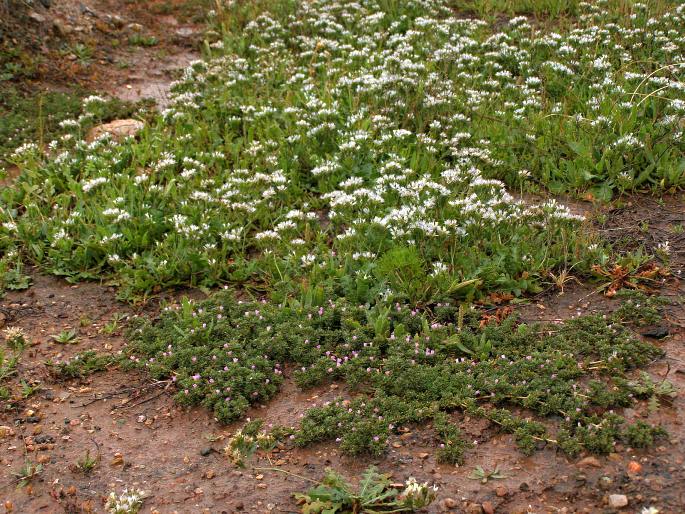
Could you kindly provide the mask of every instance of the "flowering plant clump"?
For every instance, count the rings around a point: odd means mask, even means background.
[[[251,404],[265,401],[277,393],[286,371],[304,388],[340,381],[357,391],[352,399],[341,398],[312,406],[293,430],[293,443],[300,445],[329,440],[338,442],[343,452],[382,454],[403,427],[417,423],[431,423],[438,443],[438,457],[445,462],[460,462],[468,445],[448,415],[456,409],[490,420],[503,430],[514,434],[521,450],[531,453],[540,443],[555,444],[572,455],[581,451],[610,452],[618,440],[645,447],[663,432],[646,424],[629,425],[612,410],[658,394],[653,387],[628,379],[625,372],[646,364],[663,353],[658,348],[633,337],[619,314],[613,317],[590,315],[552,326],[523,324],[512,318],[482,326],[477,315],[451,304],[439,304],[428,312],[397,303],[386,308],[354,305],[340,299],[306,307],[299,302],[279,306],[272,303],[239,301],[228,291],[199,303],[186,300],[174,308],[166,308],[157,322],[142,321],[130,331],[129,364],[147,368],[156,378],[172,378],[178,387],[177,399],[184,404],[201,404],[212,409],[219,420],[229,422],[242,416]],[[262,446],[257,429],[237,433],[226,448],[238,463]],[[534,413],[537,418],[521,418],[510,412],[513,406]]]
[[[436,485],[429,486],[428,482],[418,483],[415,478],[411,477],[406,481],[404,490],[399,494],[398,501],[403,507],[413,509],[421,509],[431,504],[435,499],[437,494],[438,488]]]
[[[24,348],[27,344],[27,337],[23,329],[20,327],[12,326],[14,327],[9,327],[3,330],[4,339],[8,347],[16,350],[20,350]]]
[[[685,113],[685,7],[635,3],[616,10],[611,2],[581,3],[576,21],[553,32],[518,17],[498,25],[456,17],[447,0],[410,0],[403,2],[329,0],[233,3],[216,12],[216,40],[207,45],[207,59],[193,63],[174,85],[170,106],[136,137],[117,141],[106,134],[86,143],[79,119],[63,125],[69,133],[53,142],[46,153],[35,145],[22,147],[10,158],[23,170],[16,186],[0,194],[0,252],[15,249],[50,272],[74,278],[109,278],[129,300],[175,285],[245,284],[283,298],[296,293],[302,284],[330,288],[354,302],[366,303],[389,298],[425,303],[478,296],[496,290],[518,295],[539,290],[542,280],[557,268],[582,273],[607,259],[607,250],[582,228],[582,215],[551,199],[525,203],[519,193],[547,189],[606,199],[617,193],[648,188],[672,189],[685,185],[685,151],[682,120]],[[90,97],[84,106],[85,118],[98,117],[100,99]]]
[[[117,495],[117,493],[112,491],[107,499],[105,506],[106,510],[111,514],[135,514],[139,512],[143,504],[146,493],[136,489],[125,489],[122,493]]]
[[[321,513],[340,514],[351,512],[411,512],[428,506],[435,500],[438,487],[434,485],[430,487],[427,482],[420,484],[412,477],[408,478],[403,489],[390,482],[389,475],[379,474],[375,467],[371,466],[364,472],[356,489],[335,471],[328,469],[324,478],[319,485],[309,490],[306,494],[298,493],[294,495],[302,504],[302,512],[317,514]]]
[[[242,428],[238,430],[230,437],[224,450],[227,457],[235,464],[240,467],[244,467],[246,461],[258,450],[269,452],[275,448],[277,440],[274,435],[260,430],[262,424],[261,420],[250,421]]]

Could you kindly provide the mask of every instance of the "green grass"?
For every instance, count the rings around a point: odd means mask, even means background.
[[[493,15],[524,15],[547,16],[554,17],[564,15],[568,15],[573,16],[577,14],[580,2],[579,0],[453,0],[450,4],[457,13],[464,12],[474,12],[480,16],[487,17]]]
[[[104,371],[110,366],[117,363],[120,359],[114,356],[105,354],[99,354],[94,351],[90,350],[79,354],[67,361],[56,364],[53,370],[55,375],[62,379],[82,378],[97,372]]]
[[[128,38],[129,45],[134,46],[150,47],[158,45],[159,41],[155,36],[147,36],[140,34],[133,34]]]

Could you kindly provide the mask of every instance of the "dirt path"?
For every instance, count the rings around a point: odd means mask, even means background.
[[[178,77],[179,71],[199,56],[199,48],[202,41],[206,8],[204,0],[151,0],[144,2],[120,0],[57,0],[49,2],[18,2],[12,15],[0,13],[0,42],[6,45],[26,63],[16,77],[16,85],[28,91],[39,89],[69,91],[76,87],[107,93],[125,100],[135,101],[145,98],[152,98],[163,108],[171,81]]]

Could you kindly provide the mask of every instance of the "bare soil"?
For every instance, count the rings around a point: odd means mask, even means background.
[[[164,107],[170,83],[182,68],[198,56],[198,48],[203,39],[204,0],[148,0],[144,2],[133,0],[51,0],[49,9],[38,1],[30,2],[30,8],[24,0],[3,0],[0,4],[0,47],[18,52],[28,75],[14,85],[29,91],[43,89],[66,91],[77,87],[107,93],[125,100],[135,101],[145,98],[151,98]],[[5,1],[9,1],[9,7],[1,11]]]
[[[108,335],[102,328],[117,315],[155,315],[155,305],[135,309],[116,301],[114,289],[92,283],[74,285],[34,272],[34,285],[27,291],[9,293],[0,303],[0,326],[22,327],[31,343],[21,356],[19,375],[42,385],[38,393],[18,403],[14,410],[0,414],[0,425],[11,427],[11,434],[0,440],[0,508],[13,513],[54,512],[104,512],[103,501],[110,491],[132,486],[149,492],[143,512],[256,512],[298,512],[291,493],[305,490],[330,467],[353,479],[372,463],[401,482],[410,476],[439,485],[439,500],[430,507],[429,512],[506,513],[617,512],[608,506],[609,494],[627,494],[630,504],[620,512],[639,512],[645,506],[655,506],[662,513],[685,513],[685,394],[649,415],[645,404],[620,413],[630,419],[643,417],[663,424],[670,437],[655,449],[639,450],[618,446],[610,456],[571,459],[548,445],[529,458],[517,451],[511,435],[502,434],[487,421],[454,414],[454,419],[474,443],[461,467],[437,464],[433,455],[434,441],[431,426],[410,426],[391,444],[387,455],[381,459],[343,457],[334,443],[303,449],[284,444],[268,455],[258,454],[246,469],[236,469],[222,453],[226,438],[240,425],[222,426],[204,409],[182,409],[172,400],[173,390],[167,382],[154,382],[142,373],[125,372],[115,367],[83,379],[63,381],[51,374],[49,362],[60,362],[86,350],[115,354],[127,344],[120,330]],[[162,105],[175,69],[195,58],[200,31],[186,2],[175,1],[65,0],[40,13],[45,19],[33,33],[49,29],[52,39],[89,42],[95,53],[87,66],[45,42],[45,55],[56,57],[43,71],[41,83],[70,88],[71,81],[128,99],[152,96]],[[685,235],[676,227],[685,223],[685,197],[675,195],[662,201],[644,196],[622,200],[621,208],[595,208],[584,202],[573,206],[579,212],[594,213],[597,231],[623,249],[633,249],[642,244],[652,249],[668,240],[671,250],[671,276],[662,283],[658,293],[675,299],[685,294],[680,276],[685,260]],[[590,312],[609,312],[619,304],[590,286],[568,281],[562,290],[552,289],[516,309],[525,320],[559,321]],[[264,418],[267,424],[296,425],[305,409],[348,393],[342,384],[302,392],[287,378],[278,398],[252,409],[248,416]],[[681,391],[685,390],[685,308],[682,303],[668,306],[663,323],[669,335],[656,342],[667,354],[647,369],[655,380],[669,380]],[[15,473],[27,459],[45,466],[27,487],[18,488]],[[498,467],[507,477],[482,483],[468,478],[475,465],[490,470]],[[136,32],[158,38],[158,45],[148,47],[120,44]],[[88,452],[100,460],[90,474],[84,474],[75,465]],[[66,329],[78,330],[75,344],[60,344],[49,337]]]

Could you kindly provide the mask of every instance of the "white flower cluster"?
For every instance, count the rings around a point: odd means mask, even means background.
[[[113,514],[135,514],[139,512],[143,504],[146,493],[136,489],[125,489],[121,494],[117,495],[113,490],[108,497],[105,507],[108,513]]]
[[[435,498],[437,494],[438,488],[436,485],[430,486],[426,481],[422,484],[418,483],[415,478],[411,477],[405,482],[405,487],[400,496],[404,505],[413,509],[420,509],[430,504]]]
[[[511,247],[544,238],[552,246],[561,240],[560,230],[572,230],[583,219],[555,201],[535,205],[514,195],[506,186],[534,180],[543,184],[580,184],[611,167],[611,184],[628,189],[638,182],[651,157],[658,155],[661,164],[685,149],[682,115],[685,110],[685,83],[679,78],[685,68],[685,6],[654,16],[635,6],[631,17],[613,18],[598,4],[587,4],[578,25],[562,33],[550,32],[519,17],[494,29],[481,20],[457,18],[444,0],[404,0],[390,10],[382,1],[315,0],[299,2],[291,14],[262,14],[249,21],[240,35],[241,45],[212,45],[210,58],[192,63],[174,85],[162,130],[144,142],[98,139],[90,143],[69,139],[58,143],[50,169],[53,190],[77,182],[86,198],[57,202],[47,231],[65,250],[106,241],[106,260],[128,266],[135,250],[150,269],[198,267],[186,273],[220,275],[218,267],[266,256],[288,259],[293,268],[312,272],[336,254],[367,262],[392,245],[417,245],[436,275],[459,272],[458,256],[494,255],[493,247]],[[660,109],[645,108],[652,99],[667,99]],[[93,96],[83,102],[90,107],[103,100]],[[124,203],[112,205],[111,198],[125,196]],[[643,136],[648,129],[660,131],[652,137]]]

